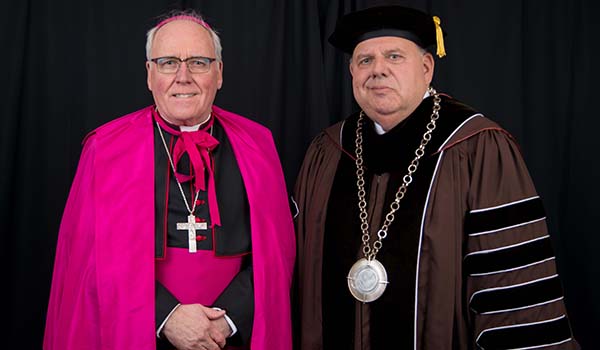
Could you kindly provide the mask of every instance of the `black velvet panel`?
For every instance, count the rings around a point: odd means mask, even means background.
[[[562,290],[559,278],[557,276],[544,280],[516,287],[510,288],[492,290],[480,292],[474,295],[470,303],[470,308],[477,313],[482,313],[521,308],[547,302],[562,297]]]
[[[471,234],[490,231],[512,226],[528,222],[545,217],[545,213],[541,199],[538,197],[526,201],[500,208],[488,210],[481,212],[469,213],[466,218],[465,225],[465,229],[466,233]]]
[[[365,116],[363,120],[363,132],[364,144],[370,146],[363,149],[366,169],[378,174],[397,171],[406,174],[408,166],[415,156],[415,151],[422,139],[431,116],[433,104],[433,97],[427,97],[410,116],[383,135],[379,135],[374,131],[373,122]],[[477,113],[474,109],[446,96],[442,96],[440,116],[436,123],[436,127],[432,134],[432,139],[426,147],[423,160],[431,157],[447,139],[455,129],[469,117]],[[347,121],[353,121],[352,126],[347,122],[344,128],[344,147],[350,154],[354,154],[355,145],[354,145],[357,116],[353,116]],[[414,176],[419,176],[417,171]]]
[[[520,267],[547,259],[553,257],[554,255],[550,240],[547,236],[546,238],[534,241],[521,245],[487,253],[475,254],[467,255],[464,260],[464,271],[470,275],[492,273]]]
[[[489,350],[517,349],[557,343],[571,338],[571,333],[566,316],[557,320],[549,322],[524,326],[517,326],[510,328],[496,329],[483,332],[476,342],[481,349]]]

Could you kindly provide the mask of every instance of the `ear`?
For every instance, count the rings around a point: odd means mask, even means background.
[[[151,76],[152,78],[152,73],[150,65],[151,64],[150,61],[146,61],[146,64],[145,64],[147,72],[147,85],[149,90],[152,91],[152,85],[151,80],[152,82]]]
[[[428,52],[426,52],[423,56],[422,61],[423,59],[423,70],[425,78],[426,81],[428,85],[431,83],[433,76],[435,64],[435,59],[434,59],[432,54]]]
[[[218,71],[217,86],[217,90],[218,90],[222,87],[223,81],[223,61],[219,61],[218,64]]]
[[[353,60],[351,59],[349,63],[349,70],[352,77],[353,77]]]

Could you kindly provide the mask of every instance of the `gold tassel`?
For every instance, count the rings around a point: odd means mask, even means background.
[[[443,33],[440,25],[441,21],[439,17],[435,16],[433,16],[433,20],[435,25],[436,31],[437,53],[436,51],[437,56],[441,58],[445,56],[446,54],[444,43]]]

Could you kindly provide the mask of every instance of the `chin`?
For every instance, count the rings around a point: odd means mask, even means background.
[[[179,125],[183,124],[184,122],[192,119],[194,117],[192,117],[188,114],[171,113],[167,115],[162,115],[166,120],[174,124]]]
[[[389,106],[376,106],[376,107],[372,109],[374,113],[381,117],[381,118],[385,118],[398,112],[398,108],[393,108]]]
[[[199,113],[199,112],[197,108],[176,108],[172,110],[172,115],[178,119],[188,119],[196,117]]]

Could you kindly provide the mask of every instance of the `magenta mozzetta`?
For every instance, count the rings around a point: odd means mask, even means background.
[[[154,284],[156,279],[154,247],[155,216],[154,197],[154,170],[153,105],[106,124],[88,135],[61,223],[44,342],[44,350],[82,349],[156,349]],[[255,312],[251,340],[251,349],[291,349],[291,320],[289,296],[295,253],[294,235],[283,175],[271,134],[267,129],[245,118],[213,106],[212,115],[222,126],[231,144],[247,193],[250,211]]]

